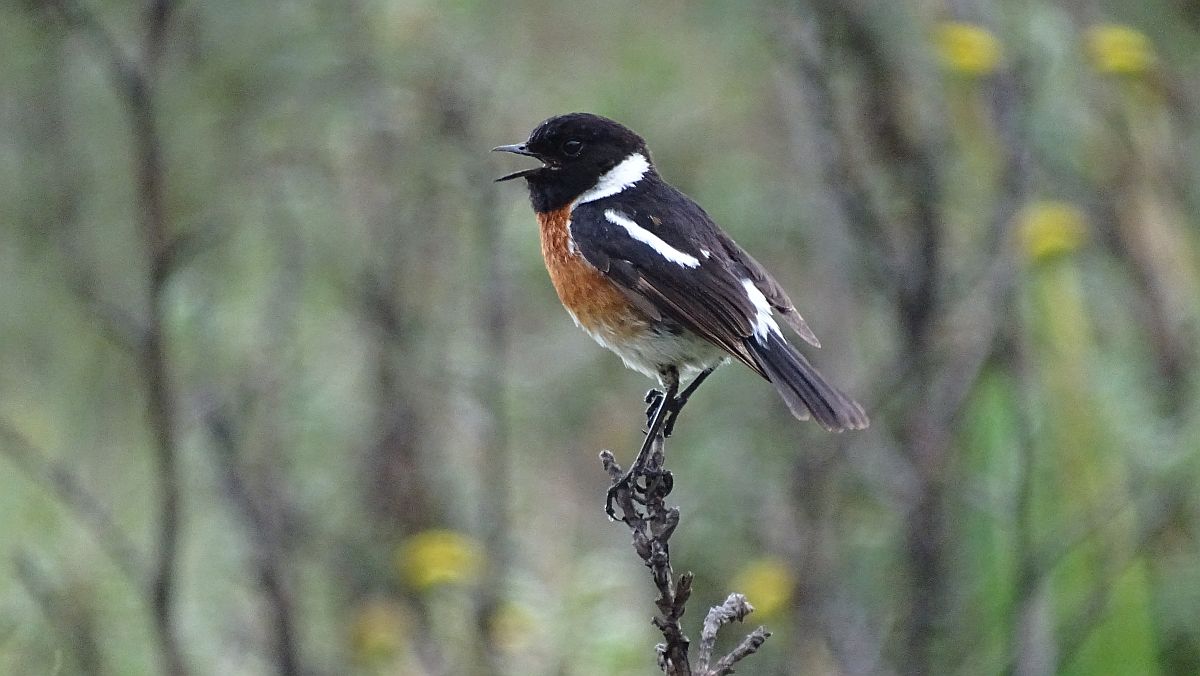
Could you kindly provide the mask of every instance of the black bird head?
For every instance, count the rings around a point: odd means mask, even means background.
[[[543,166],[517,171],[495,180],[502,181],[523,177],[527,180],[535,210],[550,211],[566,205],[595,186],[602,177],[632,156],[640,154],[651,172],[649,152],[643,139],[630,129],[608,118],[588,113],[571,113],[548,119],[535,128],[525,143],[501,146],[493,150],[531,156],[541,161]]]

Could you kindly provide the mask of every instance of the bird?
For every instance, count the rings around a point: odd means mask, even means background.
[[[497,182],[524,178],[539,227],[541,252],[553,286],[573,321],[600,344],[618,355],[627,367],[656,379],[663,391],[648,394],[648,434],[627,479],[640,467],[656,433],[670,432],[684,404],[714,369],[729,361],[738,361],[772,384],[796,419],[812,419],[831,432],[866,428],[870,422],[861,405],[829,383],[785,335],[782,323],[813,348],[821,345],[782,287],[759,262],[737,244],[696,202],[660,177],[644,138],[613,119],[590,113],[571,113],[552,117],[537,125],[523,143],[497,146],[493,151],[533,157],[542,164],[499,177]],[[680,392],[681,380],[689,378],[689,385]]]

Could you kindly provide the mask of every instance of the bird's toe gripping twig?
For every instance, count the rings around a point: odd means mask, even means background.
[[[673,476],[671,472],[662,468],[661,435],[657,435],[657,443],[651,443],[652,451],[644,458],[639,454],[640,460],[631,465],[628,471],[622,471],[609,451],[605,451],[600,455],[612,482],[606,494],[605,511],[610,519],[617,520],[614,505],[621,507],[622,513],[621,521],[628,523],[630,517],[635,515],[636,504],[646,505],[652,499],[664,499],[673,490]]]
[[[610,519],[616,519],[614,503],[618,502],[619,493],[624,490],[629,492],[630,500],[644,503],[651,494],[667,495],[673,486],[673,480],[667,472],[662,471],[664,453],[662,448],[665,435],[663,431],[669,418],[677,413],[683,402],[676,398],[677,386],[671,386],[665,393],[652,388],[646,395],[647,434],[644,441],[628,471],[614,479],[606,495],[605,510]],[[639,485],[639,479],[645,477],[645,486]]]

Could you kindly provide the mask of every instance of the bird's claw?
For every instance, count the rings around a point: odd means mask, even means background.
[[[678,413],[682,406],[682,401],[676,398],[666,403],[666,407],[662,434],[664,438],[668,438],[672,435]],[[644,401],[648,404],[645,413],[648,428],[651,424],[665,395],[661,390],[651,389],[645,394]]]
[[[621,490],[630,490],[629,485],[629,475],[627,474],[612,484],[606,494],[605,511],[610,520],[617,520],[614,507],[614,502],[618,501],[618,495]]]

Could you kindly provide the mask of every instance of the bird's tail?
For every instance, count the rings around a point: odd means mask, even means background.
[[[775,331],[768,331],[765,339],[760,342],[760,335],[755,335],[745,339],[745,344],[768,379],[773,383],[793,414],[800,419],[806,419],[811,415],[821,426],[830,431],[840,432],[849,429],[864,429],[870,422],[862,407],[856,402],[828,383],[806,358]]]

